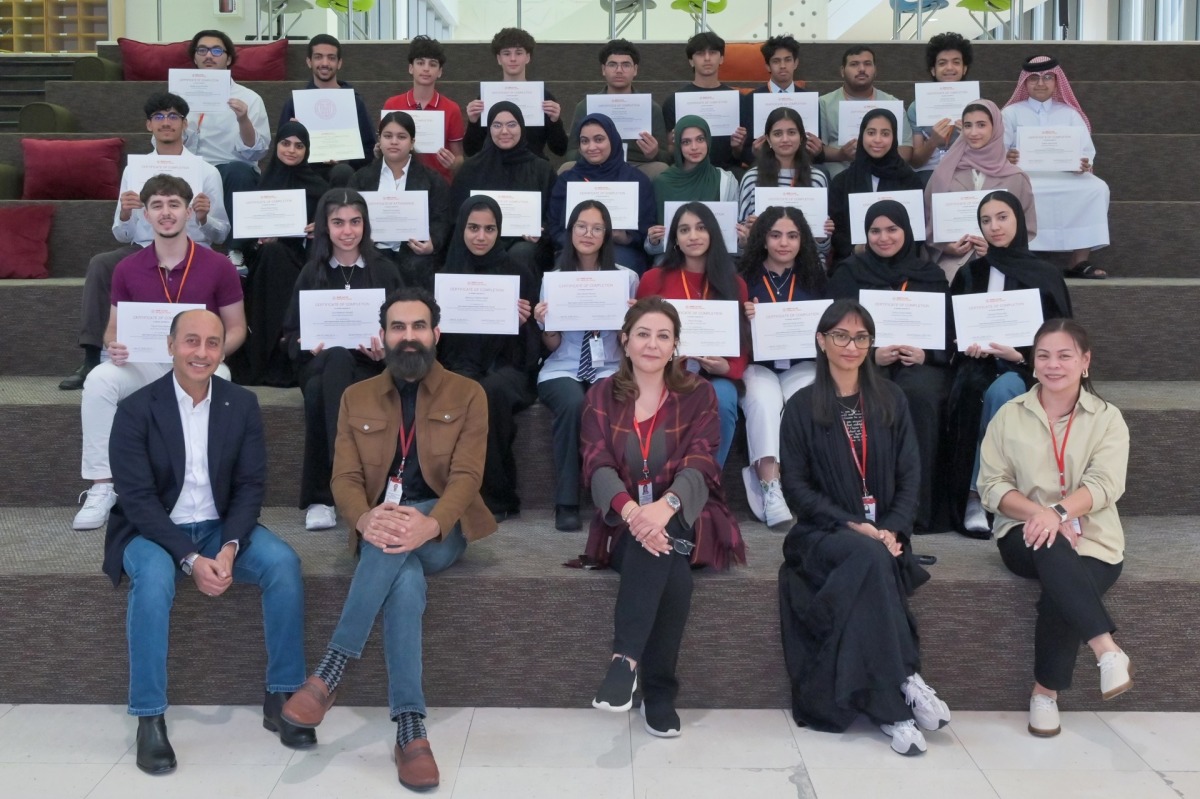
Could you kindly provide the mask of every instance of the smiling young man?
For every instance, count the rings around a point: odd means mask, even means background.
[[[407,51],[408,71],[413,79],[413,87],[406,93],[390,97],[382,108],[387,111],[406,111],[421,110],[438,111],[443,114],[445,145],[435,153],[422,149],[420,141],[416,142],[417,156],[422,164],[436,170],[449,182],[454,172],[463,161],[465,128],[461,109],[457,103],[437,91],[436,84],[443,74],[447,58],[444,49],[437,40],[422,35],[412,38]]]
[[[721,37],[710,31],[695,34],[687,43],[686,50],[688,60],[693,70],[693,81],[675,91],[682,92],[738,90],[721,82],[719,75],[720,67],[723,63],[726,43]],[[731,170],[740,178],[743,171],[742,164],[743,146],[748,136],[748,129],[752,122],[752,109],[747,95],[740,95],[740,127],[730,136],[712,136],[710,143],[710,161],[715,167]],[[676,121],[676,106],[675,93],[671,93],[663,104],[664,123],[670,140]],[[675,144],[672,140],[669,147],[674,148]]]
[[[843,82],[841,87],[820,97],[819,101],[821,138],[825,144],[823,153],[827,171],[831,178],[845,169],[848,162],[853,161],[857,147],[857,138],[851,140],[844,145],[839,145],[839,109],[842,101],[895,101],[900,99],[875,88],[876,69],[874,52],[865,45],[853,45],[844,52],[840,71]],[[899,143],[899,153],[904,160],[910,160],[912,152],[912,133],[909,126],[903,124],[904,130]]]
[[[954,123],[958,120],[942,119],[936,125],[918,127],[916,123],[917,111],[915,102],[908,107],[906,115],[908,128],[912,133],[912,153],[910,164],[926,183],[946,151],[957,139],[958,131]],[[939,34],[931,39],[926,48],[926,66],[934,82],[956,82],[965,80],[973,59],[972,43],[960,34],[951,32]]]

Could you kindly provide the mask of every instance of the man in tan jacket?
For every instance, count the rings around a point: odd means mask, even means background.
[[[391,717],[398,725],[395,753],[399,782],[409,789],[424,790],[438,786],[439,774],[423,725],[426,709],[422,687],[422,619],[426,595],[426,576],[453,566],[471,542],[496,531],[497,524],[479,494],[489,426],[486,397],[478,383],[445,370],[435,359],[440,310],[432,295],[420,288],[404,288],[391,293],[381,309],[381,338],[387,352],[385,373],[348,387],[341,400],[331,486],[338,511],[351,525],[350,544],[360,557],[340,619],[324,656],[314,673],[282,709],[283,717],[299,727],[316,727],[333,704],[347,659],[360,657],[377,615],[382,607]]]

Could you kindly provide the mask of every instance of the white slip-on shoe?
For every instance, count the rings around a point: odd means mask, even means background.
[[[780,480],[777,478],[770,481],[760,483],[763,493],[763,499],[765,522],[768,527],[775,527],[792,521],[792,514],[783,495]]]
[[[1119,650],[1114,652],[1107,652],[1101,656],[1098,665],[1101,675],[1101,691],[1103,700],[1109,700],[1123,693],[1132,687],[1132,668],[1129,657],[1123,651]]]
[[[924,730],[935,731],[947,725],[951,720],[951,714],[947,704],[938,698],[934,689],[927,685],[918,673],[913,673],[901,687],[907,703],[911,707],[917,724]]]
[[[82,508],[78,511],[73,520],[72,526],[74,530],[91,530],[103,526],[107,521],[112,507],[116,504],[117,496],[112,482],[94,483],[91,488],[81,494],[80,498],[87,497]]]
[[[964,517],[964,528],[970,532],[979,533],[985,533],[990,532],[990,527],[987,519],[987,515],[978,496],[972,494],[968,499]]]
[[[332,528],[337,525],[336,507],[315,503],[309,505],[306,512],[306,520],[305,524],[306,530],[314,531]]]
[[[1028,732],[1037,737],[1052,737],[1058,735],[1061,731],[1060,717],[1056,699],[1046,695],[1035,693],[1030,698]]]
[[[766,520],[764,509],[764,496],[761,482],[753,465],[742,468],[742,475],[748,504],[755,518],[762,522]]]
[[[892,737],[891,748],[897,753],[906,756],[916,756],[927,752],[927,746],[923,735],[912,720],[889,724],[880,725],[881,732]]]

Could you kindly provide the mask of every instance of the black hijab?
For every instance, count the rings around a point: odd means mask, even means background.
[[[481,151],[464,162],[453,179],[451,202],[454,207],[461,205],[473,190],[539,191],[544,195],[543,205],[552,184],[553,169],[546,160],[538,157],[527,146],[526,125],[520,108],[511,102],[503,101],[495,104],[489,109],[485,130],[489,130],[497,115],[505,110],[513,115],[520,128],[521,136],[513,148],[505,150],[497,146],[489,133]]]
[[[898,286],[909,281],[916,283],[946,285],[945,275],[940,266],[920,256],[921,250],[914,238],[909,215],[906,208],[899,202],[892,200],[881,200],[870,206],[864,219],[864,227],[868,232],[874,221],[881,217],[888,219],[902,229],[905,239],[903,247],[893,256],[885,258],[874,252],[869,245],[860,253],[847,258],[837,270],[837,276],[846,272],[845,279],[853,279],[859,287]]]
[[[471,252],[465,241],[467,219],[475,210],[490,210],[494,216],[497,228],[502,230],[502,212],[500,206],[490,195],[475,195],[467,199],[462,205],[459,211],[453,237],[449,246],[443,271],[447,273],[466,274],[515,274],[519,273],[498,236],[492,248],[483,255],[477,255]],[[531,152],[530,157],[536,158]]]
[[[311,147],[310,136],[307,128],[301,123],[295,120],[286,122],[280,126],[271,145],[268,162],[259,181],[259,190],[270,190],[275,191],[295,189],[305,189],[309,222],[313,220],[317,204],[326,191],[330,189],[328,182],[317,174],[309,162]],[[278,146],[281,141],[292,136],[298,138],[305,146],[304,156],[300,163],[290,167],[278,158]]]
[[[860,124],[858,139],[854,160],[847,169],[847,193],[873,192],[872,176],[877,177],[882,181],[901,182],[908,178],[915,178],[915,174],[909,165],[898,155],[899,137],[897,121],[892,112],[878,107],[865,114]],[[877,118],[884,118],[890,125],[893,135],[891,148],[881,158],[873,158],[868,153],[862,142],[868,123]]]
[[[1068,291],[1059,269],[1041,259],[1029,250],[1028,237],[1025,215],[1018,198],[1009,191],[998,190],[989,193],[981,200],[977,213],[978,222],[984,205],[994,200],[1001,201],[1011,208],[1018,228],[1013,241],[1006,247],[1000,247],[990,244],[983,260],[1006,276],[1012,278],[1024,286],[1036,289],[1053,298],[1064,317],[1072,316],[1072,308]]]

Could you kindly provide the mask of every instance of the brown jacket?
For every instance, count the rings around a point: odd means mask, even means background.
[[[478,383],[445,370],[435,361],[417,391],[415,431],[422,477],[439,498],[429,515],[439,522],[443,536],[459,521],[467,541],[477,540],[495,531],[498,525],[479,494],[489,431],[486,396]],[[376,499],[383,493],[397,449],[402,400],[388,371],[350,386],[343,394],[340,407],[331,485],[338,510],[350,526],[350,548],[356,550],[360,534],[354,527],[361,516],[377,505]]]

